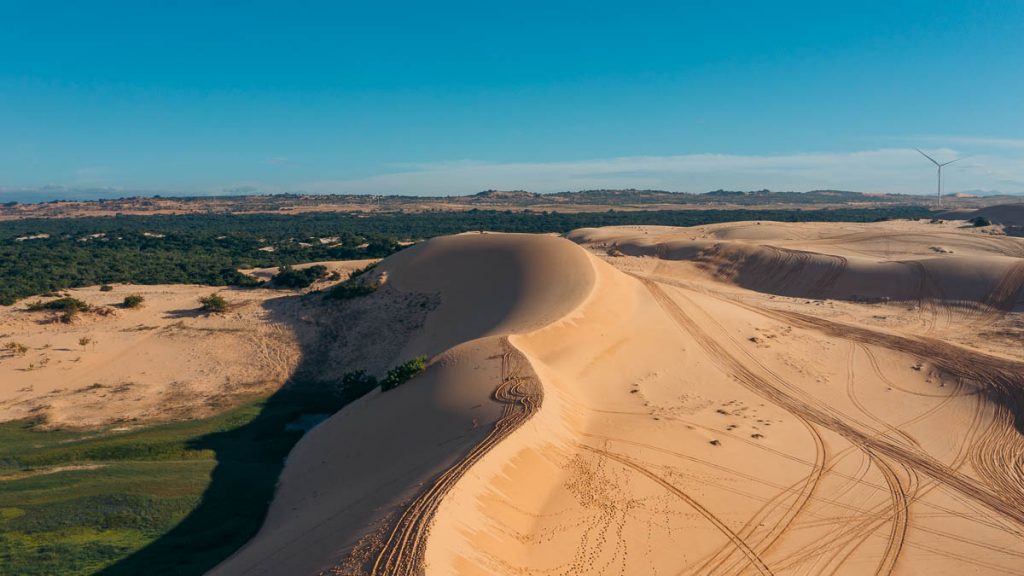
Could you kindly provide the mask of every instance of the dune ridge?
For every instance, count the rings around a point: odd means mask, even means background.
[[[592,289],[588,256],[570,242],[550,236],[475,234],[434,239],[383,260],[378,269],[387,283],[398,292],[438,293],[441,304],[429,317],[419,336],[407,343],[399,357],[427,354],[434,356],[426,372],[408,384],[386,393],[373,392],[311,431],[292,451],[263,529],[249,544],[210,573],[217,574],[336,573],[409,574],[422,572],[425,541],[438,504],[472,466],[538,411],[543,396],[528,360],[508,341],[509,334],[542,326],[571,311]],[[395,427],[379,425],[390,420]]]
[[[701,234],[644,228],[641,232],[611,229],[584,229],[573,232],[571,239],[587,244],[614,244],[613,249],[629,256],[649,256],[664,260],[693,262],[714,278],[756,291],[792,297],[851,300],[921,301],[926,300],[970,306],[1009,310],[1018,304],[1024,284],[1024,248],[1006,242],[996,249],[983,237],[963,239],[955,237],[955,250],[934,244],[941,236],[922,235],[925,242],[918,248],[880,260],[874,253],[848,250],[849,246],[867,242],[891,242],[897,231],[880,227],[874,231],[810,238],[792,234],[778,234],[778,223],[765,224],[754,234],[746,227],[739,230],[721,225]],[[902,234],[898,238],[905,247],[909,234]],[[789,245],[775,245],[780,240]]]

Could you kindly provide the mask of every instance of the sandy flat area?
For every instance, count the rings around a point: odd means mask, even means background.
[[[97,286],[68,290],[60,293],[87,303],[94,310],[79,314],[72,323],[59,322],[59,312],[27,310],[30,302],[55,300],[57,296],[27,298],[13,306],[0,308],[0,421],[32,418],[45,427],[133,426],[160,421],[189,419],[212,415],[249,399],[265,396],[284,385],[299,369],[309,371],[309,365],[319,360],[316,349],[329,345],[334,369],[315,368],[318,378],[335,377],[354,366],[378,372],[390,365],[393,348],[357,338],[368,328],[376,331],[379,321],[398,311],[376,306],[371,315],[349,306],[346,310],[301,294],[325,288],[376,260],[314,262],[299,267],[323,264],[334,280],[324,279],[304,290],[270,288],[230,289],[190,285],[114,286],[103,292]],[[208,314],[200,310],[199,298],[216,293],[226,298],[229,307],[224,313]],[[142,295],[143,305],[129,310],[121,305],[126,295]],[[268,281],[278,268],[242,271]],[[333,332],[341,324],[351,338],[343,342]]]
[[[70,325],[59,321],[55,312],[26,310],[33,297],[0,310],[0,346],[14,343],[25,347],[21,352],[5,347],[0,354],[0,421],[33,417],[46,426],[85,427],[195,418],[213,414],[244,399],[267,394],[286,380],[300,359],[293,333],[284,324],[273,322],[263,302],[281,295],[265,290],[220,290],[206,286],[115,286],[106,293],[93,286],[63,292],[101,311],[81,313]],[[229,301],[229,310],[222,314],[201,314],[198,299],[216,292]],[[129,310],[119,305],[128,294],[140,294],[145,300],[140,307]]]

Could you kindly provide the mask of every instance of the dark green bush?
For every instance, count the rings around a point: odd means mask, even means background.
[[[379,288],[379,284],[373,283],[363,283],[347,281],[337,285],[330,289],[324,297],[329,299],[346,300],[361,297],[371,294]]]
[[[353,394],[359,396],[377,387],[379,381],[373,376],[368,374],[362,370],[346,373],[343,377],[341,383],[344,392]]]
[[[199,301],[202,310],[209,313],[221,313],[227,310],[228,303],[223,297],[215,293],[208,296],[200,298]]]
[[[372,263],[360,268],[352,271],[349,276],[349,280],[356,278],[372,270],[376,267],[377,263]]]
[[[140,295],[136,294],[126,296],[123,300],[122,305],[125,308],[136,308],[140,306],[144,301],[144,297]]]
[[[982,227],[991,226],[991,221],[984,217],[980,216],[969,220],[969,222],[973,224],[974,227]]]
[[[381,387],[382,391],[387,391],[395,388],[406,382],[420,373],[425,369],[427,358],[424,356],[419,356],[391,369],[381,383]]]
[[[104,284],[99,287],[100,292],[108,292],[113,290],[113,287],[107,284]]]
[[[316,265],[301,269],[296,269],[289,265],[279,267],[278,272],[272,279],[272,283],[278,286],[290,288],[305,288],[309,286],[317,280],[324,277],[327,272],[327,268],[322,265]]]
[[[58,299],[47,302],[38,300],[28,304],[28,309],[34,311],[49,310],[53,310],[72,313],[83,311],[87,311],[91,309],[90,305],[83,301],[72,297],[63,297]]]

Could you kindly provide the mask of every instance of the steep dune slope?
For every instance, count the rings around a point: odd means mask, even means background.
[[[400,292],[437,293],[441,303],[428,318],[421,334],[405,347],[404,358],[426,353],[435,357],[424,374],[396,390],[371,393],[314,429],[298,444],[289,459],[263,529],[245,548],[214,570],[213,574],[310,574],[329,569],[339,572],[407,573],[422,566],[421,544],[438,502],[464,471],[493,445],[512,432],[535,411],[541,397],[528,362],[505,341],[505,335],[542,326],[574,308],[590,292],[594,274],[585,253],[568,241],[544,236],[474,234],[436,239],[408,249],[382,262],[379,267],[387,282]],[[387,338],[387,326],[381,326],[381,338]]]

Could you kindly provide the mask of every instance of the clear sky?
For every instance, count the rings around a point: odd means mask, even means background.
[[[921,147],[941,160],[972,155],[947,170],[947,191],[989,189],[1024,193],[1024,1],[938,1],[588,2],[430,2],[28,1],[0,0],[0,199],[134,193],[315,192],[433,194],[464,194],[490,188],[548,191],[606,187],[634,187],[700,192],[718,188],[796,190],[824,188],[933,194],[935,171],[912,147]]]

